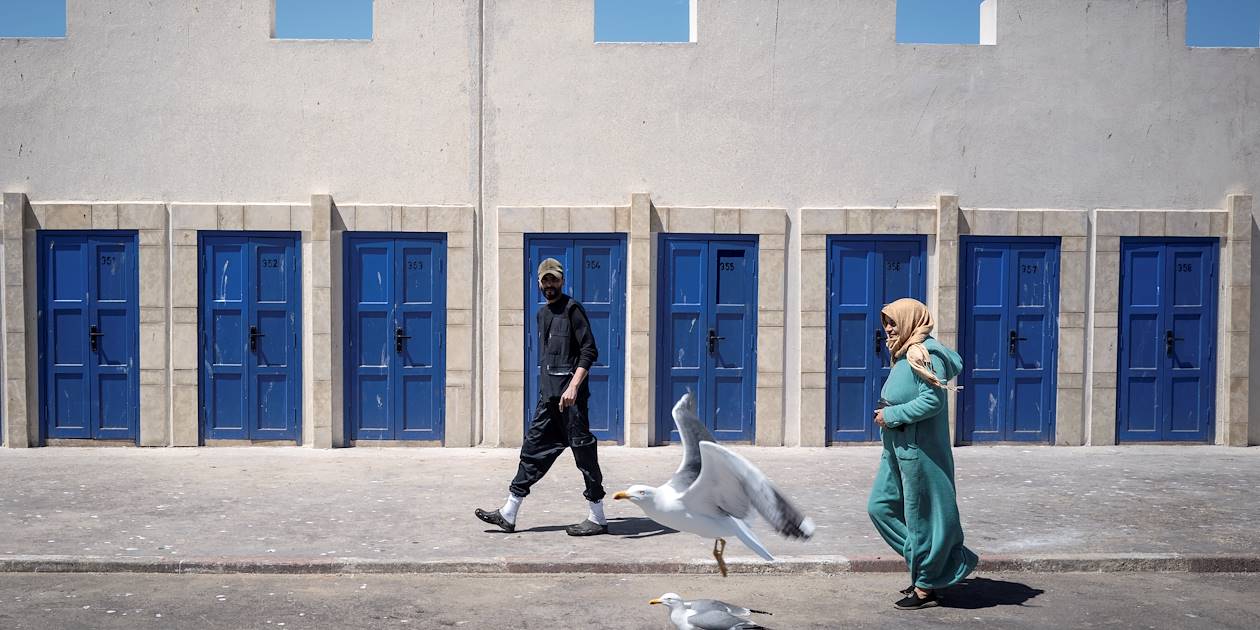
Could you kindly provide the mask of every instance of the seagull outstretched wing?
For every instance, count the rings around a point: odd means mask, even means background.
[[[668,484],[679,493],[686,491],[701,473],[702,463],[699,446],[702,441],[715,442],[714,438],[696,414],[696,403],[694,395],[689,390],[678,401],[673,408],[672,415],[679,433],[683,447],[683,460]]]
[[[738,454],[714,442],[699,443],[701,458],[701,471],[695,481],[681,497],[681,501],[692,513],[711,514],[725,513],[744,520],[754,509],[780,534],[789,538],[811,538],[815,525],[758,468]]]

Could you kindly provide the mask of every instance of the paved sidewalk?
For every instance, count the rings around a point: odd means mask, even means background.
[[[567,453],[524,503],[514,535],[493,531],[472,516],[473,507],[498,507],[516,466],[516,449],[357,448],[332,450],[257,447],[177,449],[71,448],[0,450],[0,571],[68,570],[73,571],[428,572],[712,572],[711,541],[661,529],[626,502],[608,501],[612,536],[574,539],[562,531],[586,513],[579,477]],[[1260,571],[1260,449],[1182,446],[1085,447],[998,447],[956,448],[960,507],[968,544],[981,555],[986,569]],[[809,542],[780,540],[758,520],[754,528],[781,563],[763,563],[735,540],[726,548],[734,572],[905,570],[877,536],[865,513],[866,494],[880,455],[877,446],[816,449],[736,447],[801,504],[819,526]],[[669,477],[682,455],[678,447],[639,449],[609,447],[599,450],[609,494],[633,483],[659,484]]]

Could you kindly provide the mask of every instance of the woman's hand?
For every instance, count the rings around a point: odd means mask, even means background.
[[[884,419],[883,410],[878,408],[874,413],[874,419],[876,423],[882,428],[886,428],[886,424]]]

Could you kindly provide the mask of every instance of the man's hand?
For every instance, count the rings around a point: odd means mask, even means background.
[[[568,407],[574,405],[577,397],[577,389],[573,386],[569,386],[563,393],[559,402],[559,409],[562,411]]]
[[[874,419],[877,424],[882,428],[886,428],[886,424],[884,419],[883,410],[879,409],[874,412]]]
[[[573,376],[562,395],[558,406],[561,411],[575,404],[579,388],[586,378],[588,374],[588,369],[579,366],[575,371]]]

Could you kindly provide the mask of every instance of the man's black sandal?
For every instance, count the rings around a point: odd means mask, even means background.
[[[912,592],[906,597],[895,602],[895,608],[902,610],[915,610],[939,605],[939,602],[935,591],[928,591],[927,596],[922,598],[918,596],[917,592]]]
[[[506,520],[501,514],[499,510],[487,511],[477,508],[475,512],[476,517],[486,523],[497,526],[505,532],[510,533],[514,532],[515,527],[513,523]]]
[[[588,536],[605,534],[609,533],[607,525],[601,525],[587,519],[579,523],[566,527],[566,533],[571,536]]]

